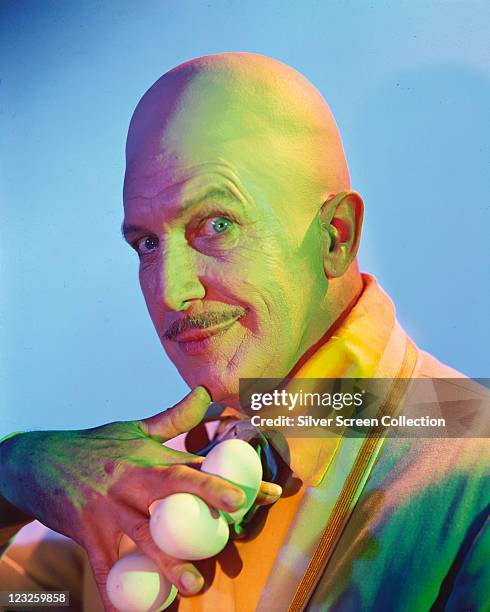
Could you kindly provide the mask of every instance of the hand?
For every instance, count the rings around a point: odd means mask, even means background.
[[[9,439],[0,445],[2,468],[0,476],[0,493],[14,505],[52,529],[68,536],[85,548],[106,610],[115,610],[106,594],[107,575],[118,558],[119,543],[124,533],[134,540],[141,551],[153,559],[160,571],[186,595],[196,594],[204,585],[203,577],[191,563],[167,556],[156,547],[150,535],[148,507],[156,500],[178,492],[186,492],[197,495],[213,507],[228,512],[236,510],[246,502],[244,492],[220,478],[196,470],[203,459],[192,454],[167,448],[162,443],[193,428],[202,420],[210,401],[209,393],[202,387],[198,387],[172,408],[142,421],[116,422],[86,430],[68,431],[28,432]],[[279,486],[264,482],[257,500],[260,504],[271,504],[282,494]]]

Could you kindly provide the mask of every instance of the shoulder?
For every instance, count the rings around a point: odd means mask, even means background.
[[[418,354],[418,358],[414,375],[417,378],[467,378],[467,376],[455,369],[439,360],[429,353],[417,347]]]

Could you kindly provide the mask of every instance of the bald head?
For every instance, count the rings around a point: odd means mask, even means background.
[[[164,165],[168,180],[174,179],[184,158],[191,163],[200,164],[216,159],[229,161],[238,173],[260,180],[262,174],[270,189],[283,187],[291,194],[291,188],[303,193],[320,205],[326,195],[349,189],[349,175],[340,137],[334,118],[322,96],[301,74],[282,63],[264,56],[242,53],[224,53],[195,59],[180,65],[165,74],[146,92],[134,112],[129,131],[126,150],[128,172],[144,158],[157,173]]]
[[[140,256],[140,282],[153,323],[169,356],[190,386],[204,384],[216,401],[236,402],[239,377],[282,377],[290,371],[304,353],[318,341],[358,291],[360,278],[354,261],[362,222],[362,201],[349,191],[349,176],[337,126],[322,96],[304,77],[286,65],[260,55],[229,53],[198,58],[179,66],[162,76],[144,95],[133,114],[127,142],[127,163],[124,191],[124,234]]]

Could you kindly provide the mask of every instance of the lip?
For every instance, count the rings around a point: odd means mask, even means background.
[[[197,329],[193,329],[183,332],[176,337],[173,341],[177,343],[182,352],[188,355],[196,355],[205,352],[211,348],[217,338],[229,330],[241,317],[236,317],[232,319],[206,328]]]

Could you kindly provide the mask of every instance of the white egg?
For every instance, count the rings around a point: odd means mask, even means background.
[[[255,449],[248,443],[239,439],[230,439],[222,442],[213,448],[205,458],[201,466],[201,471],[219,476],[239,486],[245,493],[247,497],[247,503],[240,510],[228,514],[232,522],[239,522],[251,507],[259,491],[262,479],[262,467],[260,459]]]
[[[221,513],[211,509],[203,500],[189,493],[176,493],[153,503],[150,508],[150,532],[155,543],[165,553],[173,557],[186,560],[197,560],[211,557],[219,553],[226,545],[229,535],[228,523]]]
[[[175,586],[162,576],[154,562],[141,552],[133,552],[119,559],[110,570],[107,581],[107,593],[113,605],[121,612],[154,612],[166,609],[174,600],[178,592]]]

